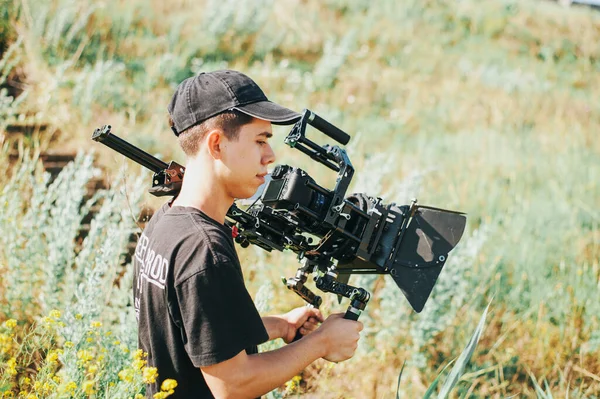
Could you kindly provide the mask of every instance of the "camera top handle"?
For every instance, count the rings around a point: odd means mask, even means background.
[[[311,111],[305,109],[303,117],[306,117],[308,123],[328,136],[343,145],[345,145],[349,142],[350,138],[348,134],[343,131]]]
[[[343,167],[346,160],[341,157],[335,146],[326,145],[322,147],[307,138],[305,134],[307,124],[311,125],[330,137],[344,145],[351,139],[349,135],[309,110],[305,109],[300,120],[295,124],[285,139],[284,142],[291,147],[299,150],[307,155],[312,159],[320,163],[337,172]]]

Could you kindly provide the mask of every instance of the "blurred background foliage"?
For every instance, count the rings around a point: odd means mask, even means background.
[[[115,133],[165,160],[184,160],[166,123],[166,106],[177,83],[199,72],[225,68],[238,69],[254,78],[272,100],[297,110],[310,108],[352,135],[348,150],[357,172],[351,189],[405,204],[415,197],[425,204],[468,212],[467,235],[452,255],[423,314],[414,314],[390,280],[364,277],[353,280],[376,293],[364,317],[366,329],[356,358],[333,367],[317,361],[289,391],[299,391],[308,397],[392,397],[403,360],[407,361],[400,390],[407,397],[421,396],[448,361],[458,355],[489,300],[493,296],[487,327],[469,368],[453,394],[457,397],[556,396],[582,398],[600,396],[600,84],[600,13],[588,8],[564,7],[550,1],[343,0],[170,1],[0,0],[0,141],[5,149],[0,156],[13,164],[26,153],[75,152],[92,148],[107,180],[116,180],[124,159],[89,140],[94,127],[111,123]],[[2,318],[18,317],[26,325],[48,310],[47,297],[59,308],[77,307],[72,295],[51,294],[40,276],[21,282],[20,291],[11,291],[12,277],[25,264],[43,274],[43,267],[6,244],[0,257]],[[240,251],[251,293],[271,298],[270,311],[283,311],[301,302],[277,284],[281,275],[293,275],[296,265],[292,254],[267,254],[252,248]],[[39,260],[59,251],[72,251],[60,261],[75,272],[71,280],[56,283],[74,292],[80,249],[48,239],[37,247]],[[335,177],[274,139],[279,162],[302,166],[323,185]],[[5,189],[3,211],[23,220],[37,220],[28,209],[37,203],[26,194],[20,207],[8,200],[7,186],[26,191],[10,172],[0,177]],[[121,325],[112,303],[103,312],[106,322]],[[326,312],[345,309],[332,299],[323,306]],[[91,165],[80,164],[84,180],[91,177]],[[23,230],[20,224],[2,219],[7,229]],[[26,309],[14,302],[21,294],[28,296]],[[27,246],[15,231],[13,241]],[[159,204],[144,196],[149,207]],[[314,131],[315,141],[327,142]]]

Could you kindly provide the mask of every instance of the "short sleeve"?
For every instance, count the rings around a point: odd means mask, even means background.
[[[246,288],[241,273],[232,262],[225,262],[211,265],[176,286],[176,292],[182,325],[182,332],[184,336],[184,346],[194,366],[199,367],[215,364],[230,359],[245,349],[268,341],[268,335],[261,318]]]

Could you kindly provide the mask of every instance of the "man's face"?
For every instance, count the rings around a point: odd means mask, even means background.
[[[275,155],[268,141],[272,134],[272,127],[270,122],[254,118],[252,122],[241,127],[239,131],[237,140],[229,140],[223,137],[222,148],[222,168],[220,172],[228,195],[234,198],[246,198],[251,197],[265,180],[268,165],[274,162]]]

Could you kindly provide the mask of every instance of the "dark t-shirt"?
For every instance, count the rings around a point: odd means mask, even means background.
[[[147,398],[159,391],[163,380],[169,378],[177,380],[178,385],[172,398],[213,398],[199,367],[212,365],[230,359],[243,350],[250,354],[257,352],[257,345],[268,340],[268,336],[259,314],[245,286],[240,265],[229,228],[215,221],[197,209],[189,207],[170,207],[166,203],[152,217],[138,241],[135,254],[134,303],[139,330],[139,347],[148,353],[148,365],[157,368],[159,376],[155,384],[148,385]]]

